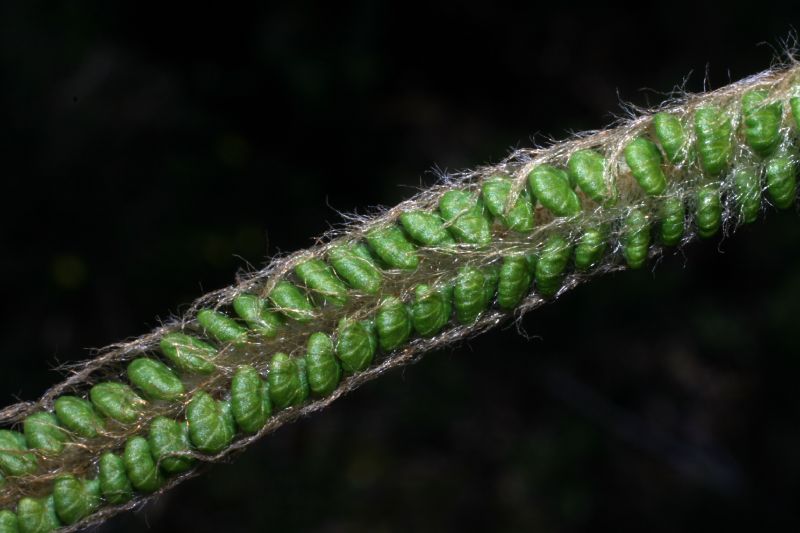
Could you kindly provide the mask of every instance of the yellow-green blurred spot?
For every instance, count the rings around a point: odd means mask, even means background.
[[[72,254],[63,254],[55,257],[51,264],[51,274],[53,282],[60,288],[68,290],[74,290],[83,286],[87,278],[87,268],[85,262],[79,256]]]

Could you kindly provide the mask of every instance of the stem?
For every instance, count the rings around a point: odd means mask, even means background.
[[[749,78],[709,93],[689,96],[658,109],[605,130],[538,149],[517,150],[499,164],[445,177],[440,183],[376,216],[355,222],[320,239],[318,245],[277,259],[236,285],[200,297],[183,316],[139,338],[109,347],[95,358],[76,366],[71,376],[34,402],[17,403],[0,411],[0,423],[11,431],[0,434],[0,508],[25,528],[20,507],[30,505],[44,515],[55,480],[71,476],[83,480],[101,479],[99,494],[69,493],[86,511],[63,511],[66,496],[55,493],[53,521],[73,531],[140,504],[199,472],[202,464],[220,461],[286,423],[316,411],[369,380],[443,346],[476,335],[523,314],[606,272],[641,267],[645,261],[696,239],[730,233],[743,223],[750,223],[767,204],[787,209],[796,199],[796,133],[800,110],[795,87],[800,67],[794,64]],[[136,490],[125,502],[111,505],[97,460],[108,452],[125,455],[126,474]],[[247,434],[237,396],[230,390],[243,366],[258,373],[257,383],[243,394],[247,410],[262,409],[263,426]],[[153,448],[154,421],[162,417],[189,423],[189,436],[161,455]],[[144,458],[156,464],[152,480],[136,483],[144,461],[126,449],[133,439],[150,436],[151,449]],[[137,378],[127,365],[142,358],[164,362],[163,369]],[[124,389],[130,395],[99,398],[89,393],[92,385],[110,382],[134,387],[105,387],[109,395]],[[35,430],[24,424],[31,416],[55,412],[55,422]],[[175,394],[151,388],[156,378],[174,375]],[[191,459],[189,471],[169,472],[164,459]],[[116,400],[135,412],[133,423],[112,413]],[[74,395],[73,410],[60,409],[56,399]],[[321,393],[314,378],[336,384]],[[391,315],[385,312],[388,298],[396,304]],[[196,406],[206,393],[216,401]],[[310,338],[319,343],[312,359]]]

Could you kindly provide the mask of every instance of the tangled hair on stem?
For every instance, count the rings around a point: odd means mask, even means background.
[[[433,286],[449,284],[464,265],[486,268],[509,256],[528,255],[538,251],[547,237],[558,233],[574,244],[588,224],[611,226],[613,245],[602,261],[588,271],[568,272],[554,298],[598,275],[627,268],[620,258],[622,228],[617,223],[635,208],[653,213],[654,202],[644,194],[625,162],[624,150],[633,140],[648,133],[654,112],[669,112],[685,121],[701,106],[718,106],[732,121],[734,150],[731,167],[752,162],[754,156],[745,145],[739,127],[741,119],[739,104],[744,93],[753,89],[767,89],[766,103],[783,102],[795,94],[800,65],[791,57],[766,71],[705,94],[679,94],[651,111],[628,108],[631,117],[618,120],[607,129],[586,133],[543,147],[517,149],[497,164],[456,173],[443,173],[437,183],[395,206],[364,216],[349,215],[346,222],[328,231],[310,248],[273,258],[264,269],[240,276],[235,285],[201,296],[184,313],[141,337],[109,346],[87,362],[61,367],[69,375],[36,401],[22,402],[0,409],[0,423],[4,427],[18,426],[27,416],[40,411],[52,411],[55,399],[65,394],[85,395],[91,385],[106,380],[121,381],[127,361],[159,351],[159,341],[170,332],[202,332],[196,318],[198,310],[226,308],[241,294],[254,294],[266,299],[279,282],[292,278],[295,267],[312,259],[324,259],[333,247],[362,241],[373,230],[394,226],[401,214],[415,210],[434,212],[445,194],[456,189],[479,195],[487,178],[499,174],[510,176],[512,185],[505,208],[508,213],[526,187],[529,173],[541,165],[563,167],[575,152],[586,149],[600,151],[608,162],[604,172],[605,186],[619,201],[604,206],[580,195],[587,208],[572,216],[556,217],[541,204],[535,207],[536,229],[524,234],[496,230],[488,247],[461,243],[448,248],[419,246],[420,267],[414,271],[385,268],[381,293],[376,295],[355,295],[343,306],[324,305],[315,310],[317,317],[311,324],[289,323],[278,337],[251,339],[243,346],[224,345],[215,361],[215,371],[207,376],[182,376],[187,389],[181,400],[154,405],[133,425],[112,424],[95,439],[73,438],[79,445],[69,453],[43,459],[37,472],[17,478],[9,477],[7,485],[0,489],[0,508],[11,507],[20,497],[46,495],[54,478],[65,473],[86,476],[95,471],[98,457],[105,451],[120,450],[130,436],[143,434],[154,416],[182,417],[191,394],[201,389],[220,399],[228,392],[232,376],[238,365],[250,364],[263,375],[268,372],[269,355],[279,352],[302,354],[308,336],[316,331],[333,331],[341,318],[360,320],[373,316],[386,294],[410,302],[414,288],[421,284]],[[550,300],[538,292],[528,292],[512,310],[490,308],[469,324],[450,323],[433,337],[415,337],[395,350],[380,354],[368,369],[347,375],[329,395],[275,413],[257,434],[238,434],[231,444],[215,455],[193,451],[177,453],[199,459],[199,466],[169,479],[161,489],[148,495],[139,494],[125,504],[103,507],[63,531],[73,531],[102,521],[119,512],[139,506],[202,470],[204,464],[222,461],[285,424],[319,410],[364,383],[396,367],[416,362],[425,353],[472,337],[505,322],[516,319]],[[687,156],[670,170],[670,187],[665,194],[689,202],[698,189],[702,168]],[[726,236],[740,224],[737,200],[724,175],[719,182],[726,196],[722,212],[722,233]],[[784,145],[791,136],[785,105],[781,129]],[[646,250],[650,258],[661,255],[666,249],[655,243]],[[681,240],[681,247],[697,238],[696,232],[687,229]],[[694,132],[688,133],[688,142],[694,145]]]

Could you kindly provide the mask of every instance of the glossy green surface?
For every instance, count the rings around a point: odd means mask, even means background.
[[[276,353],[271,360],[268,377],[270,399],[276,409],[282,409],[294,405],[300,404],[306,400],[309,394],[309,388],[305,371],[305,360],[289,356],[284,353]]]
[[[599,153],[593,150],[578,150],[570,156],[567,166],[571,181],[576,183],[580,190],[590,198],[598,203],[605,203],[609,196],[604,174],[606,165],[605,158]]]
[[[759,175],[754,167],[750,166],[745,166],[736,169],[733,177],[735,202],[739,210],[739,218],[742,223],[747,224],[754,222],[758,218],[761,208],[762,195],[761,182]]]
[[[498,286],[500,269],[500,265],[496,263],[483,268],[483,273],[485,278],[484,289],[484,296],[487,307],[493,303],[496,294],[498,290]]]
[[[426,285],[418,285],[414,290],[415,298],[411,308],[412,325],[418,334],[423,337],[429,337],[435,335],[449,322],[452,309],[451,299],[452,289],[448,288],[437,288]]]
[[[103,422],[90,402],[82,398],[75,396],[68,395],[59,397],[54,403],[54,408],[55,414],[61,425],[78,435],[85,438],[95,438],[103,428]]]
[[[248,327],[264,337],[271,338],[275,336],[282,325],[283,321],[280,315],[269,310],[269,305],[267,301],[254,295],[248,294],[241,294],[233,300],[233,306],[234,310],[240,318],[244,320]]]
[[[580,271],[584,271],[588,270],[599,263],[605,253],[607,246],[606,242],[607,238],[606,232],[598,228],[590,228],[585,231],[579,239],[575,247],[575,268]]]
[[[366,235],[366,240],[370,247],[380,259],[382,259],[389,267],[404,270],[413,270],[417,268],[419,264],[419,260],[415,246],[407,239],[401,228],[395,225],[373,230]]]
[[[455,309],[456,319],[462,324],[470,324],[474,322],[487,307],[486,289],[485,285],[487,281],[483,272],[475,267],[465,266],[459,270],[454,286],[453,295],[453,305]]]
[[[328,259],[338,275],[343,279],[353,288],[368,294],[376,294],[380,289],[382,282],[382,276],[372,259],[359,252],[360,247],[342,245],[332,248],[328,253]]]
[[[535,279],[537,292],[543,296],[548,297],[554,296],[561,286],[564,274],[572,252],[572,249],[568,241],[560,235],[555,234],[549,236],[546,240],[535,269]]]
[[[186,409],[186,417],[189,427],[189,437],[194,447],[204,453],[215,454],[221,451],[230,444],[235,434],[235,422],[228,402],[215,400],[207,393],[203,391],[195,392]]]
[[[379,258],[374,255],[367,244],[360,242],[351,246],[352,253],[371,264],[377,268],[386,268],[389,266]]]
[[[722,220],[722,208],[718,186],[714,185],[705,185],[698,190],[696,197],[696,204],[695,221],[697,226],[698,234],[701,238],[708,238],[714,235],[719,231]]]
[[[272,411],[272,404],[270,399],[268,382],[262,378],[256,369],[248,365],[243,365],[238,368],[232,379],[231,388],[231,410],[237,425],[241,430],[247,433],[256,433],[265,425]]]
[[[26,451],[28,448],[24,435],[18,432],[4,429],[0,431],[0,471],[8,476],[19,476],[35,472],[37,465],[35,454]]]
[[[782,118],[782,106],[780,102],[765,103],[769,96],[768,90],[752,90],[745,93],[742,98],[743,125],[747,144],[758,154],[764,156],[771,154],[778,146],[781,140],[780,129]]]
[[[331,268],[324,261],[317,259],[312,259],[296,266],[294,272],[304,285],[306,285],[313,293],[319,297],[320,303],[329,302],[335,305],[342,305],[347,302],[347,286],[336,276]]]
[[[212,373],[216,367],[213,361],[217,354],[217,348],[197,338],[178,332],[174,332],[166,335],[162,338],[159,344],[162,352],[175,368],[182,371],[191,373],[208,374]]]
[[[164,479],[152,455],[148,441],[144,437],[138,436],[132,436],[126,443],[123,454],[123,460],[128,478],[135,489],[144,493],[150,493],[159,489],[164,484]]]
[[[444,222],[437,213],[432,213],[420,210],[413,210],[402,213],[398,219],[406,233],[416,242],[422,245],[430,247],[451,245],[456,242],[444,226]]]
[[[126,384],[114,382],[103,382],[94,385],[90,391],[90,399],[96,410],[104,416],[125,424],[131,424],[138,420],[141,411],[147,403]]]
[[[55,508],[54,499],[52,495],[45,498],[36,498],[24,497],[20,499],[17,508],[18,525],[20,533],[46,533],[54,530],[60,527],[61,523],[56,513]]]
[[[336,354],[341,363],[342,368],[347,372],[355,372],[364,370],[371,364],[377,347],[377,342],[374,327],[365,321],[355,321],[344,318],[340,321],[337,329]]]
[[[106,452],[101,456],[98,467],[98,479],[100,484],[100,488],[104,498],[108,503],[114,505],[123,503],[129,501],[133,496],[133,487],[127,475],[123,459],[119,456],[111,452]]]
[[[795,96],[795,97],[790,98],[790,103],[791,113],[794,119],[795,125],[796,127],[800,128],[800,97]]]
[[[706,174],[710,176],[718,176],[729,164],[732,154],[732,128],[730,118],[727,114],[714,107],[699,107],[695,113],[695,132],[697,143],[697,150],[701,165]]]
[[[797,190],[796,166],[792,156],[787,153],[778,153],[767,160],[765,171],[765,182],[768,197],[777,208],[782,209],[787,209],[793,205],[796,197]]]
[[[492,237],[489,217],[481,199],[472,193],[461,190],[452,190],[445,193],[439,201],[439,210],[444,220],[449,224],[448,229],[455,239],[459,242],[483,246],[487,246],[491,241]]]
[[[389,297],[384,300],[378,310],[375,317],[375,325],[379,344],[381,349],[388,352],[404,344],[408,340],[413,328],[410,313],[407,306],[398,298],[394,297]]]
[[[533,278],[533,270],[527,258],[520,256],[509,256],[504,258],[499,271],[497,294],[497,303],[500,308],[506,310],[510,310],[516,307],[525,295],[529,292]]]
[[[188,423],[180,422],[160,415],[152,420],[148,437],[148,442],[152,456],[163,471],[169,474],[184,472],[192,467],[194,463],[194,459],[190,457],[169,455],[176,453],[191,451]]]
[[[341,378],[342,370],[336,357],[334,345],[329,336],[321,332],[316,332],[309,336],[306,347],[306,372],[310,391],[319,396],[326,396],[335,390]]]
[[[41,450],[49,454],[56,454],[61,452],[68,437],[66,433],[59,423],[57,419],[52,413],[46,412],[40,412],[27,416],[23,425],[23,430],[27,444],[30,448]]]
[[[650,225],[646,215],[641,209],[634,209],[627,216],[624,222],[622,237],[622,244],[623,254],[628,266],[633,269],[641,268],[646,262],[648,255],[648,249],[650,242]]]
[[[666,176],[662,167],[662,158],[657,146],[651,141],[643,137],[638,137],[632,141],[625,147],[624,152],[626,162],[638,184],[648,196],[655,196],[663,194],[666,189]]]
[[[570,182],[569,176],[564,170],[548,165],[540,165],[532,170],[527,177],[532,193],[537,200],[554,215],[558,217],[573,216],[579,213],[581,209],[581,203]]]
[[[289,282],[285,281],[279,281],[275,286],[269,295],[269,299],[275,307],[275,310],[290,319],[303,323],[311,322],[315,315],[313,306],[301,289]]]
[[[62,475],[55,479],[53,486],[53,498],[56,514],[63,523],[68,525],[73,524],[97,510],[101,503],[101,497],[100,484],[98,480],[84,480],[78,479],[72,475]]]
[[[129,381],[137,387],[148,399],[170,401],[178,399],[184,392],[184,387],[179,377],[168,367],[163,363],[154,359],[144,358],[137,358],[127,366],[127,374]]]
[[[247,329],[228,316],[218,311],[210,309],[202,309],[197,314],[197,321],[207,335],[221,343],[230,343],[239,344],[245,341],[247,336]]]
[[[502,175],[492,175],[484,183],[482,189],[483,202],[490,213],[505,227],[513,231],[525,233],[531,231],[534,227],[535,222],[534,215],[534,205],[527,189],[522,190],[511,208],[506,212],[509,197],[512,187],[512,181],[509,177]]]
[[[667,246],[675,246],[680,242],[684,234],[685,228],[685,208],[682,200],[678,197],[669,197],[664,199],[659,211],[659,217],[660,221],[659,228],[659,236],[661,243]]]
[[[4,510],[0,510],[0,533],[19,533],[17,514],[7,509],[2,509]]]
[[[673,114],[664,112],[660,112],[653,115],[652,122],[655,135],[670,163],[677,164],[682,162],[688,158],[689,146],[687,142],[685,129],[679,117]]]

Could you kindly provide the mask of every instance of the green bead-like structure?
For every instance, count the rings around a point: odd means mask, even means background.
[[[475,267],[467,266],[460,270],[456,279],[453,292],[453,301],[457,319],[460,324],[469,324],[475,321],[483,312],[487,308],[488,304],[485,285],[487,281],[485,274]]]
[[[499,273],[497,296],[497,301],[498,305],[501,309],[510,310],[516,307],[528,291],[531,285],[533,278],[533,269],[527,258],[522,256],[509,256],[504,258]]]
[[[714,185],[705,185],[697,192],[696,201],[696,219],[698,234],[700,237],[706,239],[711,237],[718,232],[722,222],[722,207],[718,188]]]
[[[711,177],[716,177],[727,167],[732,156],[732,127],[730,117],[720,109],[710,106],[697,109],[695,113],[695,133],[697,140],[697,148],[701,166],[707,175]]]
[[[309,389],[305,372],[305,360],[294,358],[284,353],[278,353],[273,356],[268,377],[269,394],[272,403],[276,409],[283,409],[295,405],[301,404],[309,396]]]
[[[528,176],[528,182],[535,198],[556,217],[568,217],[577,215],[581,209],[580,200],[574,191],[570,182],[569,176],[565,170],[548,165],[542,165],[533,169]]]
[[[38,412],[26,417],[24,424],[24,434],[26,443],[30,448],[41,450],[51,455],[55,455],[61,452],[68,437],[68,435],[60,425],[56,416],[48,412]]]
[[[800,97],[795,96],[790,99],[790,107],[792,115],[794,119],[795,125],[798,128],[800,128]]]
[[[336,357],[334,344],[329,336],[321,332],[316,332],[309,337],[306,348],[306,371],[310,391],[318,396],[326,396],[335,390],[339,383],[342,375],[342,369]]]
[[[236,430],[233,416],[229,402],[215,400],[207,393],[203,391],[197,391],[193,396],[186,409],[186,416],[189,427],[189,437],[194,447],[201,452],[212,454],[218,453],[228,446],[234,437]]]
[[[416,242],[422,245],[431,247],[448,246],[456,242],[445,227],[444,222],[438,214],[420,210],[406,211],[400,215],[399,220],[406,233]]]
[[[245,341],[247,334],[247,330],[230,317],[218,311],[210,309],[203,309],[197,313],[197,320],[200,325],[210,337],[221,343],[232,343],[239,344]]]
[[[451,290],[423,285],[418,285],[415,290],[415,299],[412,305],[411,311],[412,323],[415,331],[422,337],[431,337],[438,333],[448,323],[452,309],[450,296]]]
[[[778,153],[767,160],[765,171],[765,179],[767,195],[774,205],[780,209],[787,209],[793,205],[797,194],[797,185],[796,164],[794,158],[789,153]]]
[[[372,258],[360,251],[358,247],[342,245],[332,248],[328,254],[328,259],[338,275],[348,283],[353,288],[364,293],[372,295],[377,294],[382,284],[383,277]]]
[[[372,363],[377,346],[377,340],[372,325],[363,321],[352,321],[344,318],[339,324],[337,331],[336,350],[336,355],[341,362],[341,367],[347,372],[357,372],[365,369]]]
[[[231,386],[231,411],[238,427],[245,433],[257,433],[266,423],[272,412],[272,404],[269,393],[269,383],[261,377],[256,369],[249,365],[243,365],[238,368],[232,379]]]
[[[767,103],[769,93],[764,90],[753,90],[745,93],[742,98],[742,107],[746,142],[758,155],[765,156],[771,154],[778,146],[781,140],[780,131],[782,115],[782,106],[780,102]]]
[[[4,509],[0,511],[0,533],[19,533],[19,524],[17,516],[14,512]]]
[[[294,271],[297,276],[312,292],[320,297],[323,302],[329,302],[335,305],[342,305],[347,302],[347,287],[333,272],[330,266],[320,259],[313,259],[296,266]]]
[[[100,459],[98,469],[98,477],[102,495],[109,504],[114,505],[122,504],[130,500],[133,496],[133,486],[127,474],[124,460],[119,456],[111,452],[105,452]]]
[[[685,233],[686,217],[685,207],[682,199],[678,197],[667,197],[661,206],[659,212],[660,223],[659,234],[661,244],[668,246],[675,246],[679,244]]]
[[[94,385],[90,391],[89,396],[94,407],[101,415],[124,424],[132,424],[137,421],[146,403],[131,387],[126,384],[113,382],[104,382]]]
[[[251,329],[259,335],[268,338],[272,338],[276,336],[282,325],[282,319],[277,313],[271,312],[267,301],[254,295],[248,294],[240,294],[233,301],[232,306],[236,313],[247,325]]]
[[[182,381],[168,366],[157,360],[146,358],[137,358],[128,365],[127,374],[129,381],[137,387],[146,397],[154,400],[173,401],[181,397],[185,390]]]
[[[486,246],[491,242],[492,236],[488,217],[481,199],[465,191],[453,190],[445,193],[439,203],[439,210],[443,218],[449,225],[448,229],[455,239],[459,242],[482,246]]]
[[[404,270],[415,270],[419,264],[419,258],[417,254],[415,246],[408,240],[400,227],[393,225],[392,226],[375,230],[369,233],[366,238],[367,242],[376,255],[392,268]]]
[[[644,212],[638,208],[629,213],[625,220],[622,239],[623,253],[628,267],[632,269],[640,269],[645,263],[647,258],[651,235],[650,230],[650,224]]]
[[[100,484],[98,480],[81,480],[70,474],[57,477],[53,486],[53,500],[56,513],[61,522],[68,525],[76,523],[96,510],[101,505],[101,497]]]
[[[740,214],[739,216],[741,223],[746,224],[753,223],[757,219],[761,209],[761,203],[762,199],[760,178],[755,168],[751,166],[746,166],[736,170],[733,177],[735,197]]]
[[[579,271],[586,271],[599,263],[604,255],[607,248],[606,241],[607,237],[603,228],[590,228],[584,232],[580,239],[575,247],[575,268]]]
[[[605,157],[596,151],[585,149],[576,152],[571,155],[568,161],[567,167],[569,172],[570,181],[576,183],[580,190],[594,201],[600,204],[604,203],[609,199],[609,195],[605,179],[606,165],[607,165]]]
[[[668,159],[672,164],[679,164],[689,157],[687,146],[686,135],[685,129],[679,117],[674,114],[665,112],[659,112],[654,115],[652,120],[654,133],[657,139]]]
[[[0,472],[8,476],[21,476],[35,471],[37,464],[36,458],[34,454],[26,451],[28,446],[24,435],[18,432],[9,430],[0,430]]]
[[[572,248],[567,239],[560,235],[554,234],[549,237],[545,243],[535,269],[535,281],[541,295],[547,297],[551,297],[555,295],[560,287],[564,272],[567,267],[572,250]]]
[[[152,454],[148,440],[140,436],[131,437],[127,442],[123,454],[123,460],[127,476],[130,481],[132,486],[137,490],[144,493],[156,492],[164,483],[164,478]]]
[[[500,266],[497,263],[486,267],[482,271],[484,278],[484,297],[487,308],[493,305],[498,289]]]
[[[208,343],[186,334],[176,332],[166,335],[160,342],[160,348],[165,357],[178,369],[185,372],[204,374],[211,374],[215,368],[213,360],[217,354],[217,349]]]
[[[151,422],[148,438],[148,442],[153,457],[164,472],[168,474],[175,474],[187,471],[194,465],[194,459],[187,456],[175,455],[191,451],[191,446],[188,423],[174,420],[160,415]]]
[[[99,507],[121,505],[159,490],[170,479],[227,453],[233,443],[261,435],[305,412],[312,402],[324,402],[414,354],[470,334],[540,304],[600,272],[621,268],[643,268],[649,257],[671,252],[692,240],[716,238],[723,232],[756,221],[763,210],[792,208],[797,196],[797,153],[800,130],[800,87],[765,80],[714,97],[677,106],[596,137],[586,137],[552,151],[532,151],[446,182],[332,242],[286,258],[276,268],[201,300],[184,319],[167,324],[120,356],[107,358],[128,379],[110,379],[114,371],[99,372],[22,411],[15,426],[0,430],[0,491],[53,472],[51,490],[42,490],[0,510],[0,531],[49,531],[59,526],[86,523]],[[64,457],[86,459],[87,465],[55,470]]]
[[[532,231],[535,224],[534,206],[527,189],[523,189],[509,210],[507,207],[510,194],[513,186],[512,181],[508,176],[498,174],[489,177],[484,184],[482,190],[482,195],[487,209],[503,226],[513,231],[524,233]]]
[[[626,146],[624,151],[625,160],[638,184],[647,195],[652,196],[661,195],[667,188],[666,176],[662,167],[662,158],[658,148],[652,141],[643,137],[638,137]]]
[[[411,316],[408,307],[399,298],[393,297],[389,297],[384,300],[376,313],[375,324],[380,348],[385,352],[389,352],[405,344],[412,332],[413,328],[411,320]]]
[[[54,499],[52,494],[45,498],[33,498],[27,497],[21,498],[18,504],[17,509],[18,526],[20,533],[47,533],[60,527],[62,524],[56,513]]]
[[[96,437],[103,429],[103,422],[90,402],[82,398],[70,395],[59,397],[54,403],[54,411],[61,425],[81,437],[90,439]]]
[[[270,301],[275,306],[276,310],[288,318],[298,322],[305,323],[309,322],[313,319],[315,314],[313,306],[306,295],[295,285],[286,281],[281,281],[274,287],[269,296]]]

